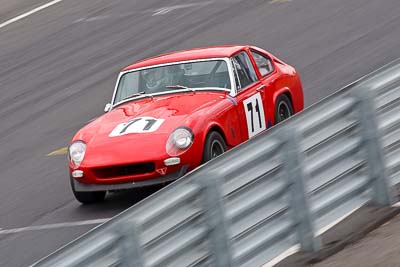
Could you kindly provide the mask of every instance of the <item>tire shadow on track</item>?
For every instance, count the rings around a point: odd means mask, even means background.
[[[99,212],[104,213],[105,210],[111,211],[121,212],[132,206],[151,195],[164,187],[159,185],[157,186],[152,186],[141,188],[132,189],[113,192],[108,192],[104,201],[95,204],[81,205],[78,206],[78,209],[86,213],[95,213]]]

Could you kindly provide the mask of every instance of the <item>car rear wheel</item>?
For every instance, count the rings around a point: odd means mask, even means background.
[[[71,178],[71,187],[74,195],[77,200],[83,204],[88,204],[97,203],[102,201],[105,199],[106,191],[92,191],[86,192],[80,191],[76,191],[74,185],[72,181],[73,178]]]
[[[294,114],[292,105],[290,99],[285,95],[281,95],[277,98],[276,102],[275,111],[275,124],[276,124],[285,120]]]
[[[208,134],[205,142],[203,155],[202,162],[204,163],[220,155],[226,151],[226,144],[224,139],[221,135],[221,134],[215,131],[213,131]]]

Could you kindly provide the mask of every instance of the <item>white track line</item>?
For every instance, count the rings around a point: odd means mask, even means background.
[[[109,220],[110,219],[93,219],[95,220],[90,220],[71,222],[61,223],[51,224],[39,225],[26,227],[10,229],[1,229],[0,227],[0,235],[11,234],[12,234],[29,231],[43,230],[52,229],[62,228],[80,226],[85,225],[100,224],[105,222]]]
[[[274,266],[284,259],[297,252],[300,250],[300,246],[299,245],[295,245],[282,253],[268,262],[261,266],[264,267],[272,267]]]
[[[207,5],[213,2],[214,1],[206,1],[206,2],[186,4],[170,6],[160,8],[154,11],[153,15],[151,16],[162,15],[163,15],[175,10],[180,9],[192,7],[203,6]]]
[[[4,22],[0,24],[0,29],[10,24],[20,20],[37,12],[53,5],[62,1],[64,0],[55,0],[48,3],[38,7],[18,16]]]
[[[268,262],[263,265],[262,267],[270,267],[274,266],[281,261],[291,255],[301,250],[299,245],[295,245],[282,253]],[[320,236],[321,235],[327,231],[346,218],[361,207],[361,206],[355,208],[333,222],[319,230],[316,234],[316,236]]]
[[[397,202],[393,204],[392,207],[400,207],[400,202]]]
[[[361,208],[364,205],[361,205],[357,207],[348,212],[336,220],[332,222],[326,226],[322,228],[318,231],[317,231],[316,235],[319,236],[326,232],[327,231],[332,228],[343,220],[345,219],[357,210]]]

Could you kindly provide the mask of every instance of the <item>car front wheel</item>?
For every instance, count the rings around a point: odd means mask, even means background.
[[[202,162],[204,163],[220,155],[226,151],[226,144],[224,139],[221,135],[221,134],[215,131],[213,131],[208,134],[205,142],[203,155]]]
[[[285,95],[281,95],[277,98],[276,102],[275,111],[275,124],[276,124],[285,120],[294,114],[290,99]]]
[[[104,200],[105,199],[106,191],[90,191],[86,192],[80,191],[76,191],[74,185],[72,181],[73,178],[71,178],[71,187],[74,195],[77,200],[83,204],[91,204],[100,202]]]

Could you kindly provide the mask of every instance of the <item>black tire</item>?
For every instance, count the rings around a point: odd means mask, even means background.
[[[277,98],[276,102],[274,118],[275,118],[275,124],[279,124],[278,123],[283,121],[288,118],[294,114],[293,108],[290,100],[287,95],[281,95]]]
[[[204,146],[203,156],[202,159],[202,163],[204,163],[212,159],[225,152],[226,150],[226,143],[224,139],[221,135],[221,134],[215,131],[211,131],[207,136]]]
[[[89,204],[98,203],[104,201],[106,193],[106,191],[90,191],[88,192],[76,191],[74,185],[72,181],[73,178],[71,178],[71,187],[74,195],[77,200],[83,204]]]

